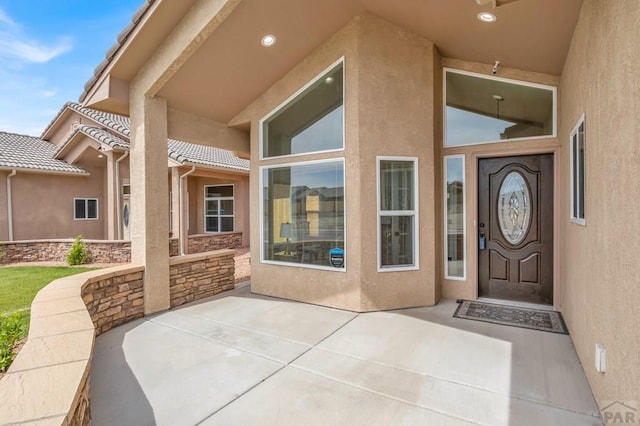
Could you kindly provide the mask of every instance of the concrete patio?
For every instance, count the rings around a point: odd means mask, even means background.
[[[246,285],[222,295],[121,326],[97,338],[91,380],[92,413],[94,425],[159,425],[342,424],[374,424],[597,425],[603,422],[569,336],[452,318],[456,303],[445,299],[435,307],[360,314],[254,295]]]

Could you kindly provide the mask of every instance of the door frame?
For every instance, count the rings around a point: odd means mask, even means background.
[[[553,154],[553,186],[554,190],[553,223],[553,308],[557,311],[561,303],[559,269],[559,224],[561,219],[560,214],[560,192],[558,185],[560,174],[559,156],[561,147],[551,147],[520,149],[507,151],[495,149],[480,152],[476,151],[469,153],[471,169],[469,186],[473,195],[468,201],[469,216],[473,222],[468,227],[467,259],[469,280],[473,285],[473,299],[479,299],[479,284],[478,258],[479,254],[478,243],[478,203],[479,189],[478,185],[479,159],[510,157],[526,155]]]

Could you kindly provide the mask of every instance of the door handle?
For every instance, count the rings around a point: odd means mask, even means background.
[[[486,248],[486,237],[484,233],[480,233],[479,236],[479,250],[485,250]]]

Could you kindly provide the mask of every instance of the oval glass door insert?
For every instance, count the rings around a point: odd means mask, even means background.
[[[522,242],[526,236],[531,223],[531,193],[529,187],[524,178],[520,173],[513,171],[508,174],[504,179],[501,185],[498,196],[497,215],[500,229],[505,239],[512,245],[516,245]]]

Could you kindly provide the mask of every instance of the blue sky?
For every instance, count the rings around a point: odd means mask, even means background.
[[[130,21],[133,14],[144,0],[0,0],[0,131],[38,136],[66,101],[76,101],[83,90],[84,83],[90,78],[94,69],[104,58],[105,52],[116,40],[116,36]]]

